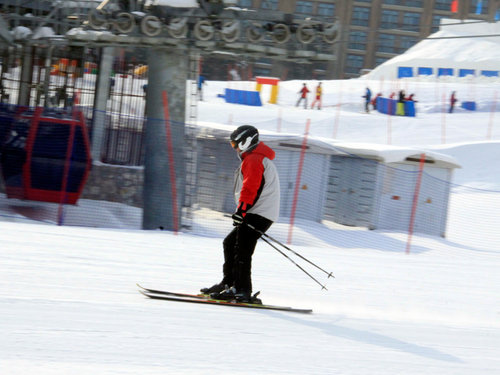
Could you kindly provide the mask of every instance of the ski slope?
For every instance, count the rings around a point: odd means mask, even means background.
[[[137,281],[147,287],[190,293],[221,280],[223,232],[214,232],[202,222],[192,233],[89,228],[28,222],[10,214],[0,215],[0,371],[1,375],[110,374],[282,374],[417,375],[426,374],[457,375],[500,374],[500,240],[497,232],[500,225],[500,120],[495,98],[500,86],[498,82],[373,81],[359,80],[324,82],[324,109],[320,111],[294,107],[301,81],[282,82],[278,106],[265,103],[259,108],[228,104],[216,96],[226,88],[254,89],[251,82],[207,82],[204,102],[199,102],[199,122],[237,125],[250,122],[261,130],[303,134],[307,118],[312,118],[311,137],[335,137],[341,140],[412,146],[440,151],[456,158],[463,168],[455,171],[447,238],[413,235],[411,253],[405,253],[407,234],[338,226],[329,229],[319,224],[297,220],[292,248],[335,275],[332,280],[297,260],[329,288],[324,292],[294,265],[262,241],[258,243],[253,262],[254,287],[266,303],[314,309],[314,314],[304,316],[281,312],[246,310],[149,300],[137,292]],[[417,118],[388,117],[377,113],[362,114],[362,97],[365,86],[386,93],[400,89],[417,93]],[[108,221],[128,223],[138,212],[122,208],[115,211],[92,202],[95,211]],[[446,113],[446,97],[454,89],[461,100],[476,99],[479,111],[469,112],[459,108],[452,114]],[[268,233],[285,241],[289,225],[282,219]],[[67,220],[74,226],[81,220],[77,207],[69,211]],[[216,217],[229,231],[232,227],[228,218]],[[2,204],[0,210],[5,213],[9,208]]]

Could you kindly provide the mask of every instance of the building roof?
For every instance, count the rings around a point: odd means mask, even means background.
[[[341,142],[331,139],[315,137],[308,137],[307,144],[307,151],[321,154],[360,157],[374,160],[385,163],[419,162],[422,154],[425,154],[425,160],[437,167],[448,168],[461,168],[458,162],[454,157],[423,148],[407,147],[366,143]],[[300,151],[304,139],[302,135],[290,134],[267,131],[259,131],[259,135],[260,139],[275,149],[286,149]],[[199,128],[198,135],[202,137],[210,137],[218,139],[228,139],[231,132],[235,129],[235,125],[225,125],[207,122],[198,122]]]
[[[414,75],[417,75],[416,68],[423,67],[433,68],[435,75],[438,68],[449,68],[454,69],[454,76],[458,76],[458,69],[465,69],[475,70],[478,76],[482,70],[498,71],[500,58],[500,22],[492,23],[474,20],[459,21],[454,19],[442,19],[440,30],[407,50],[404,54],[394,57],[373,70],[364,77],[368,79],[398,79],[398,67],[409,67],[414,68]]]

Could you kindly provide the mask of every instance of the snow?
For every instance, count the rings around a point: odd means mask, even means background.
[[[206,101],[198,104],[199,120],[226,130],[242,123],[253,123],[265,134],[303,134],[307,118],[312,120],[310,136],[329,141],[337,131],[336,141],[388,155],[395,149],[427,150],[447,156],[462,167],[454,171],[447,238],[413,235],[410,253],[406,253],[407,234],[297,220],[291,247],[336,276],[328,280],[322,272],[296,259],[329,290],[324,292],[298,268],[261,240],[253,258],[254,290],[261,290],[263,302],[315,310],[312,315],[206,306],[149,300],[137,292],[136,282],[152,288],[192,292],[221,280],[222,238],[232,228],[230,220],[215,212],[202,212],[204,220],[196,222],[193,232],[176,234],[164,231],[140,231],[137,211],[117,204],[85,201],[65,212],[70,225],[85,225],[77,207],[89,208],[100,214],[95,225],[109,224],[107,229],[76,226],[56,226],[53,219],[56,206],[45,205],[44,217],[32,218],[29,211],[34,203],[0,200],[0,267],[0,369],[2,374],[272,374],[408,374],[474,375],[500,373],[500,238],[498,232],[500,224],[500,126],[494,94],[500,89],[498,82],[399,82],[362,80],[324,82],[325,107],[321,112],[294,107],[302,81],[282,81],[278,105],[265,104],[262,108],[226,104],[216,95],[228,86],[252,90],[253,82],[208,82],[205,88]],[[417,118],[389,117],[378,113],[362,114],[362,97],[365,85],[384,92],[401,89],[418,94]],[[459,108],[450,115],[440,97],[456,89],[460,98],[474,97],[480,110],[470,113]],[[288,232],[287,220],[279,220],[268,233],[284,242]]]
[[[472,20],[459,20],[442,18],[440,30],[413,46],[403,54],[391,59],[378,67],[368,74],[369,79],[393,79],[397,77],[397,67],[433,67],[435,75],[438,68],[453,68],[456,76],[459,69],[473,69],[479,74],[481,70],[487,70],[498,71],[498,62],[500,58],[500,51],[499,47],[500,41],[500,23]],[[413,74],[417,74],[416,68]]]

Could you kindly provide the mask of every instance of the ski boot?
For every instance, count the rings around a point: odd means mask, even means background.
[[[200,292],[203,294],[209,295],[213,293],[219,293],[227,289],[227,285],[221,282],[222,283],[214,284],[213,286],[200,289]]]
[[[220,300],[224,300],[228,301],[233,300],[235,299],[236,291],[235,287],[226,287],[224,290],[217,292],[210,293],[210,298]]]

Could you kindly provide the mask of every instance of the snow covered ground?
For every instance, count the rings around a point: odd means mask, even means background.
[[[371,81],[359,80],[324,82],[324,109],[320,111],[294,107],[301,81],[282,82],[278,106],[265,103],[262,108],[226,104],[218,96],[227,87],[253,89],[253,82],[208,82],[205,88],[206,101],[199,103],[199,121],[236,125],[250,122],[262,130],[303,134],[307,118],[312,119],[311,136],[382,144],[409,145],[453,155],[463,167],[455,172],[446,239],[414,235],[410,254],[404,253],[408,234],[377,231],[297,221],[292,248],[336,275],[327,281],[323,274],[300,261],[302,265],[329,288],[324,292],[294,265],[262,241],[256,249],[253,268],[254,290],[261,290],[264,302],[314,309],[312,316],[148,300],[137,292],[136,283],[155,288],[191,292],[220,281],[222,258],[221,244],[224,234],[231,229],[231,222],[222,216],[213,218],[226,230],[213,232],[209,222],[199,223],[192,234],[124,229],[100,229],[27,222],[29,205],[11,205],[0,199],[0,333],[0,374],[17,374],[337,374],[429,374],[452,375],[500,374],[500,207],[500,116],[496,102],[500,84],[496,81]],[[362,96],[366,86],[386,94],[403,88],[418,99],[417,118],[391,117],[376,113],[362,114]],[[80,203],[100,213],[100,220],[130,228],[140,225],[136,212],[94,202]],[[455,89],[460,99],[477,101],[478,111],[470,112],[457,108],[456,113],[447,114],[447,97]],[[268,233],[282,240],[286,239],[287,223],[279,221]],[[68,224],[78,225],[80,218],[77,208],[67,209]]]

